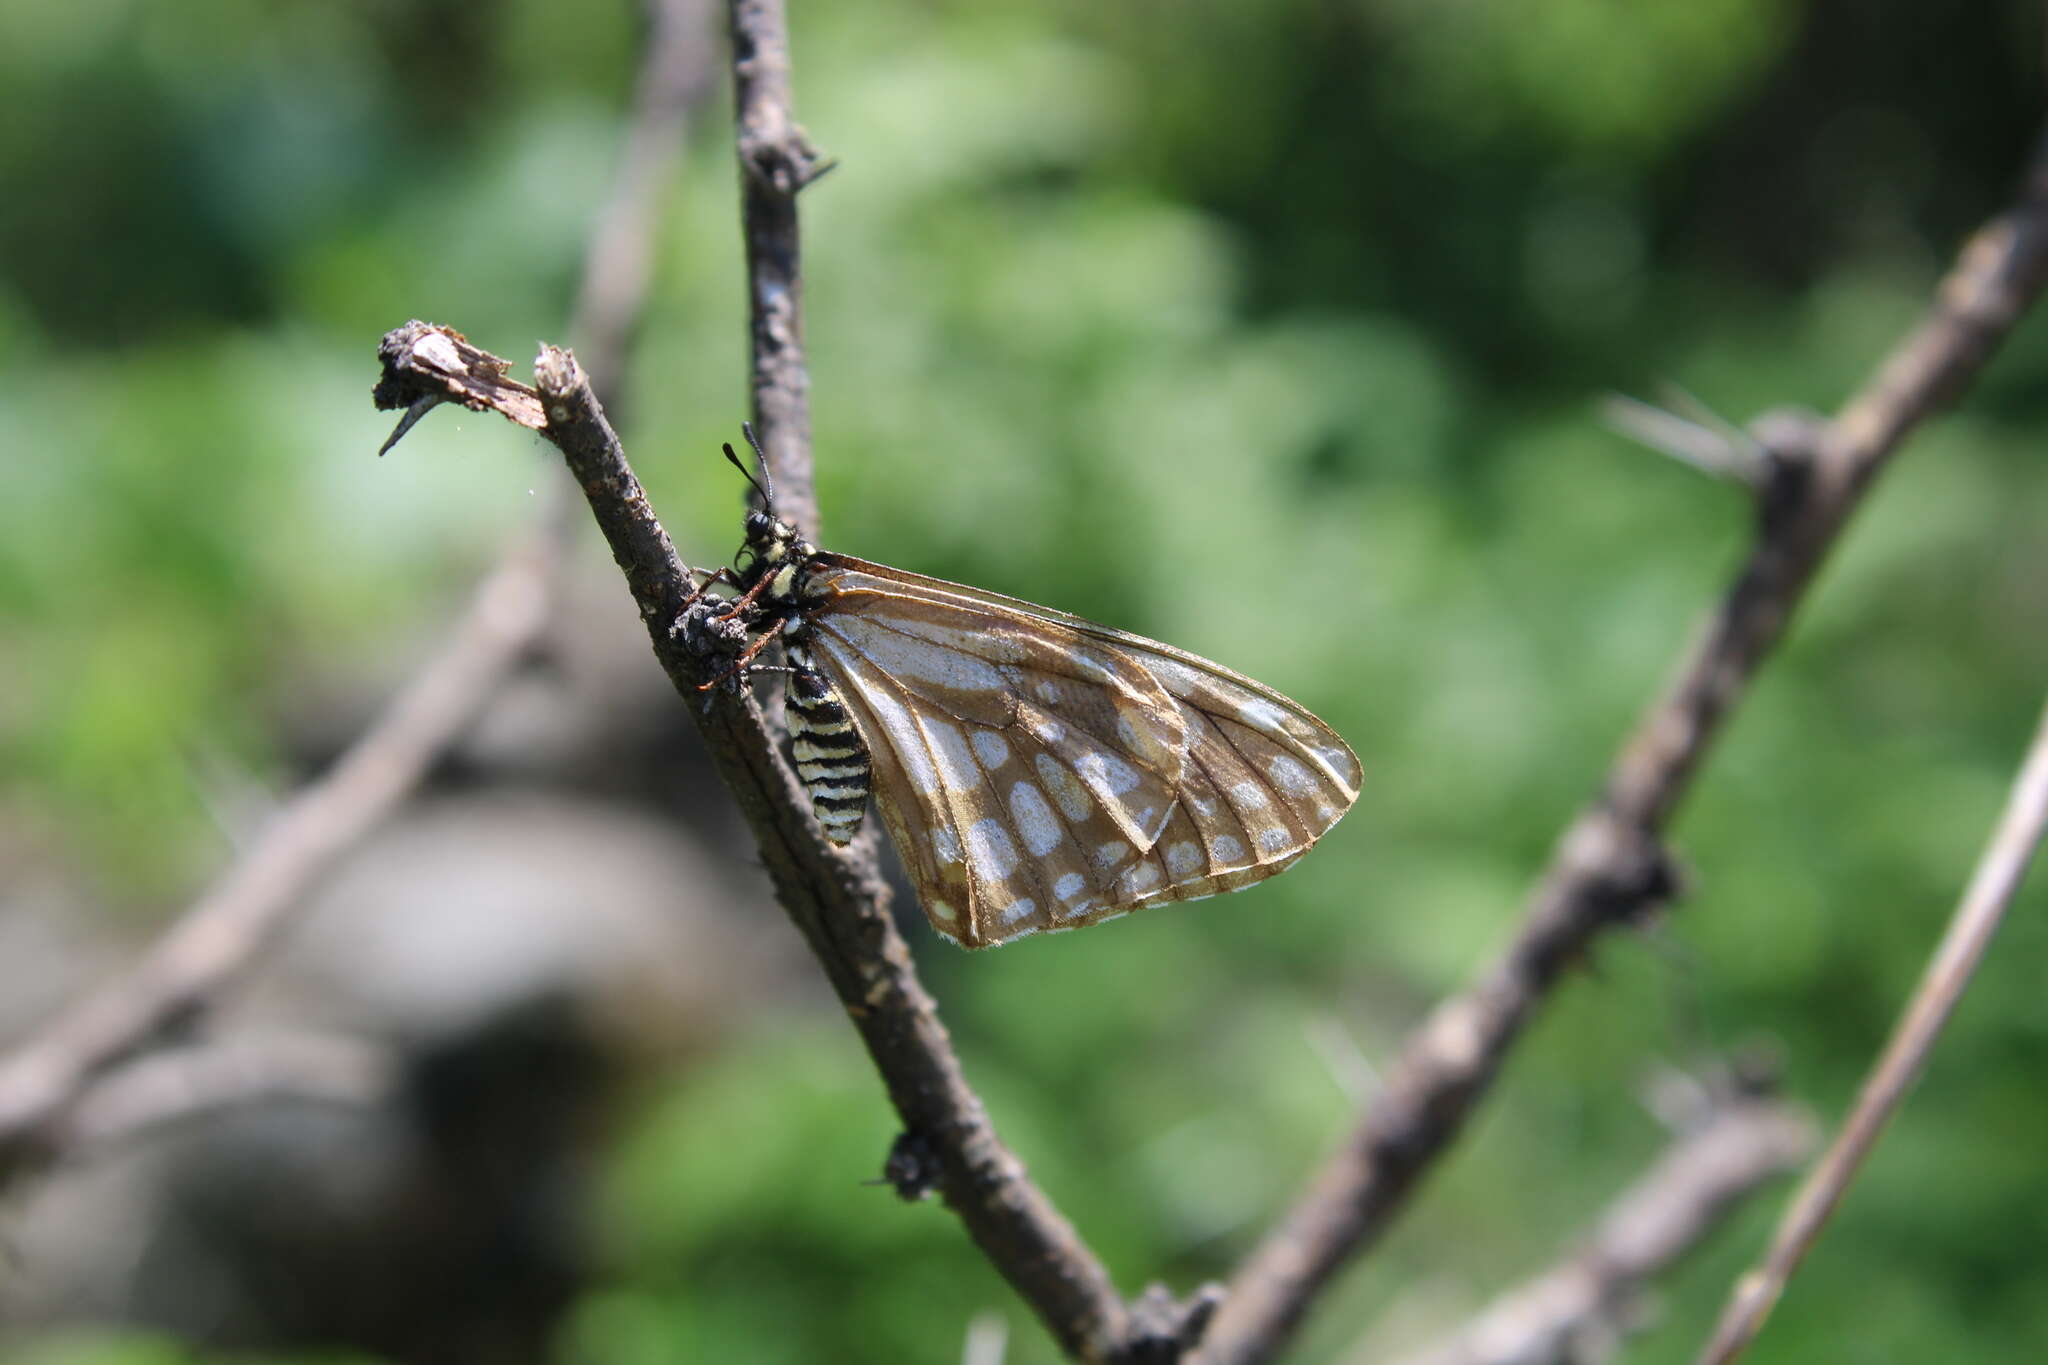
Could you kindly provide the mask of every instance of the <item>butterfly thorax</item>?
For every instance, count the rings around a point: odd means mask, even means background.
[[[786,617],[798,610],[801,604],[807,569],[819,551],[792,524],[758,510],[748,516],[745,547],[749,560],[739,576],[742,589],[753,595],[767,614]]]
[[[805,643],[809,623],[803,611],[809,571],[819,552],[791,525],[762,511],[748,517],[746,543],[749,561],[739,575],[742,588],[755,599],[759,625],[780,632],[790,674],[786,713],[796,767],[824,832],[833,843],[845,844],[859,831],[868,799],[871,776],[870,752],[834,684],[820,668]]]

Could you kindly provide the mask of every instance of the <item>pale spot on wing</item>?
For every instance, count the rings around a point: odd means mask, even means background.
[[[1143,657],[1144,666],[1166,689],[1178,697],[1187,698],[1201,687],[1201,676],[1177,660],[1164,656],[1147,653]]]
[[[1023,898],[1012,903],[999,913],[1004,924],[1012,924],[1033,914],[1036,909],[1035,901],[1029,898]]]
[[[1297,760],[1287,755],[1273,755],[1268,765],[1268,772],[1283,791],[1290,795],[1301,796],[1312,794],[1315,790],[1314,780],[1308,769]]]
[[[1116,727],[1117,735],[1124,748],[1142,763],[1151,768],[1172,771],[1174,767],[1173,747],[1183,739],[1180,734],[1162,732],[1161,727],[1144,714],[1125,707],[1118,707]]]
[[[1066,656],[1066,661],[1083,677],[1097,682],[1114,684],[1120,680],[1120,675],[1096,655],[1077,649],[1071,649]]]
[[[1285,828],[1269,827],[1259,831],[1259,843],[1262,851],[1269,853],[1281,852],[1293,842],[1293,838]]]
[[[1355,791],[1362,777],[1355,756],[1349,750],[1323,746],[1314,746],[1312,751],[1325,762],[1339,778],[1342,786]]]
[[[1177,879],[1185,879],[1199,870],[1202,865],[1201,851],[1194,843],[1180,840],[1165,849],[1164,855],[1169,873]]]
[[[957,650],[964,644],[962,627],[945,621],[927,619],[908,612],[898,611],[888,614],[887,625],[896,632],[916,636],[948,649]],[[1025,661],[1031,654],[1022,641],[996,630],[979,629],[974,631],[971,643],[976,654],[993,662],[1014,664]]]
[[[995,818],[984,818],[974,822],[965,832],[970,865],[985,882],[1001,882],[1015,867],[1018,860],[1016,851],[1002,825]]]
[[[931,831],[931,840],[934,851],[941,862],[951,864],[960,861],[961,851],[958,838],[951,828],[940,827]]]
[[[1316,814],[1319,821],[1326,827],[1334,823],[1341,813],[1335,808],[1327,804],[1319,804],[1316,808]]]
[[[1093,809],[1092,797],[1076,776],[1048,754],[1042,753],[1035,756],[1034,763],[1043,784],[1051,793],[1056,804],[1069,821],[1078,823],[1087,819]]]
[[[1010,756],[1009,746],[999,735],[991,731],[977,730],[970,739],[976,754],[985,768],[993,769],[1007,762]]]
[[[1214,815],[1216,811],[1216,802],[1212,799],[1191,794],[1184,794],[1183,798],[1196,814],[1205,818]]]
[[[1086,880],[1078,873],[1069,872],[1059,877],[1053,887],[1054,894],[1063,901],[1070,901],[1086,888]]]
[[[1252,781],[1246,780],[1234,784],[1230,791],[1230,796],[1238,805],[1248,809],[1257,809],[1267,805],[1269,799],[1264,789]]]
[[[1160,871],[1157,863],[1148,860],[1139,863],[1126,871],[1119,880],[1117,889],[1120,894],[1131,894],[1144,891],[1157,884],[1160,878]]]
[[[1062,698],[1061,690],[1058,684],[1050,680],[1041,680],[1035,684],[1034,690],[1039,699],[1049,704],[1058,704]]]
[[[862,688],[860,697],[874,712],[890,740],[890,746],[900,759],[915,791],[929,797],[938,790],[938,776],[917,723],[895,697],[880,688]]]
[[[925,904],[925,909],[932,918],[950,923],[957,919],[957,913],[953,907],[944,900],[927,897]]]
[[[1254,696],[1239,700],[1237,708],[1239,718],[1247,725],[1257,730],[1285,732],[1288,715],[1283,709],[1264,698]]]
[[[1043,857],[1059,846],[1062,839],[1062,828],[1044,797],[1033,784],[1020,781],[1011,786],[1009,805],[1014,823],[1028,850],[1034,857]]]
[[[992,692],[1002,689],[1005,682],[996,667],[957,648],[911,637],[859,617],[835,618],[831,628],[854,644],[876,667],[897,678],[921,681],[963,691]]]
[[[949,786],[957,792],[973,792],[982,785],[982,775],[972,756],[964,734],[956,725],[928,716],[923,723],[929,733],[942,775]]]
[[[1094,855],[1097,865],[1105,869],[1118,865],[1127,859],[1131,852],[1130,846],[1122,841],[1111,841],[1098,846]]]
[[[1027,709],[1023,714],[1023,719],[1027,729],[1035,738],[1048,745],[1057,744],[1065,737],[1066,731],[1064,725],[1047,715],[1034,709]]]
[[[1227,867],[1241,863],[1246,860],[1246,850],[1242,842],[1233,835],[1215,835],[1210,841],[1210,850],[1212,861],[1219,866]]]
[[[1116,756],[1098,751],[1081,754],[1074,764],[1082,779],[1092,785],[1101,785],[1114,795],[1121,795],[1137,787],[1140,781],[1138,772]]]
[[[1071,904],[1060,912],[1062,918],[1070,919],[1083,917],[1088,915],[1100,908],[1101,902],[1094,898],[1088,898]]]

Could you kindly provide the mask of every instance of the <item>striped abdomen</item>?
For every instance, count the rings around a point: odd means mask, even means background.
[[[792,668],[786,710],[794,760],[827,838],[838,845],[848,843],[860,829],[869,793],[870,763],[866,747],[833,687],[806,652],[794,647],[787,651]]]

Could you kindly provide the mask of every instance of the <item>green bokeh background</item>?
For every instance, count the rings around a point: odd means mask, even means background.
[[[1298,696],[1352,740],[1370,776],[1355,813],[1295,872],[1243,895],[969,958],[922,934],[914,945],[999,1126],[1129,1289],[1222,1274],[1348,1121],[1329,1039],[1383,1065],[1407,1027],[1503,937],[1530,877],[1746,543],[1742,498],[1603,429],[1595,400],[1673,382],[1737,421],[1776,405],[1837,406],[1917,314],[1962,233],[2005,202],[2037,128],[2040,36],[2033,6],[1591,0],[798,3],[793,16],[799,117],[841,166],[804,197],[819,488],[832,547],[1068,608],[1214,656]],[[533,500],[530,442],[498,423],[439,414],[381,465],[368,391],[377,336],[410,316],[445,322],[515,359],[562,333],[591,212],[614,162],[638,34],[629,5],[0,2],[0,775],[8,840],[62,860],[140,934],[223,856],[191,774],[196,754],[291,782],[268,723],[282,678],[339,672],[379,642],[429,637]],[[1832,1117],[1853,1093],[1983,841],[2048,676],[2048,334],[2027,324],[1959,411],[1927,427],[1877,490],[1676,826],[1696,892],[1655,934],[1608,944],[1534,1029],[1470,1134],[1375,1257],[1326,1300],[1297,1358],[1328,1362],[1419,1337],[1547,1262],[1665,1141],[1636,1095],[1646,1072],[1761,1036],[1781,1040],[1790,1090]],[[977,1313],[1008,1319],[1013,1363],[1053,1360],[1051,1346],[942,1210],[897,1207],[863,1186],[895,1130],[866,1062],[822,987],[732,1024],[717,1053],[642,1088],[606,1161],[598,1275],[560,1330],[561,1362],[952,1360]],[[2048,1351],[2042,901],[2026,893],[1929,1075],[1753,1355],[1757,1361],[2029,1361]],[[657,290],[620,413],[629,451],[689,559],[719,561],[737,538],[732,474],[713,454],[746,401],[734,177],[723,93],[700,110],[659,252]],[[1631,1360],[1685,1361],[1773,1212],[1764,1200],[1684,1267]],[[210,1359],[166,1340],[86,1331],[15,1354],[38,1365],[148,1365]]]

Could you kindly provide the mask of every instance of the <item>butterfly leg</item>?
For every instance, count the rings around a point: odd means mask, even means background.
[[[765,574],[739,598],[733,602],[724,615],[725,620],[740,617],[777,578],[777,574]]]
[[[694,569],[687,571],[693,575],[700,573],[705,575],[704,582],[693,585],[692,590],[680,606],[679,615],[685,613],[700,600],[713,583],[723,583],[734,587],[738,587],[738,580],[731,569],[723,567],[713,570]]]
[[[766,629],[751,642],[743,653],[717,675],[701,685],[698,690],[709,691],[725,681],[743,675],[751,663],[778,635],[778,629]],[[716,619],[729,620],[733,614],[729,612]]]

